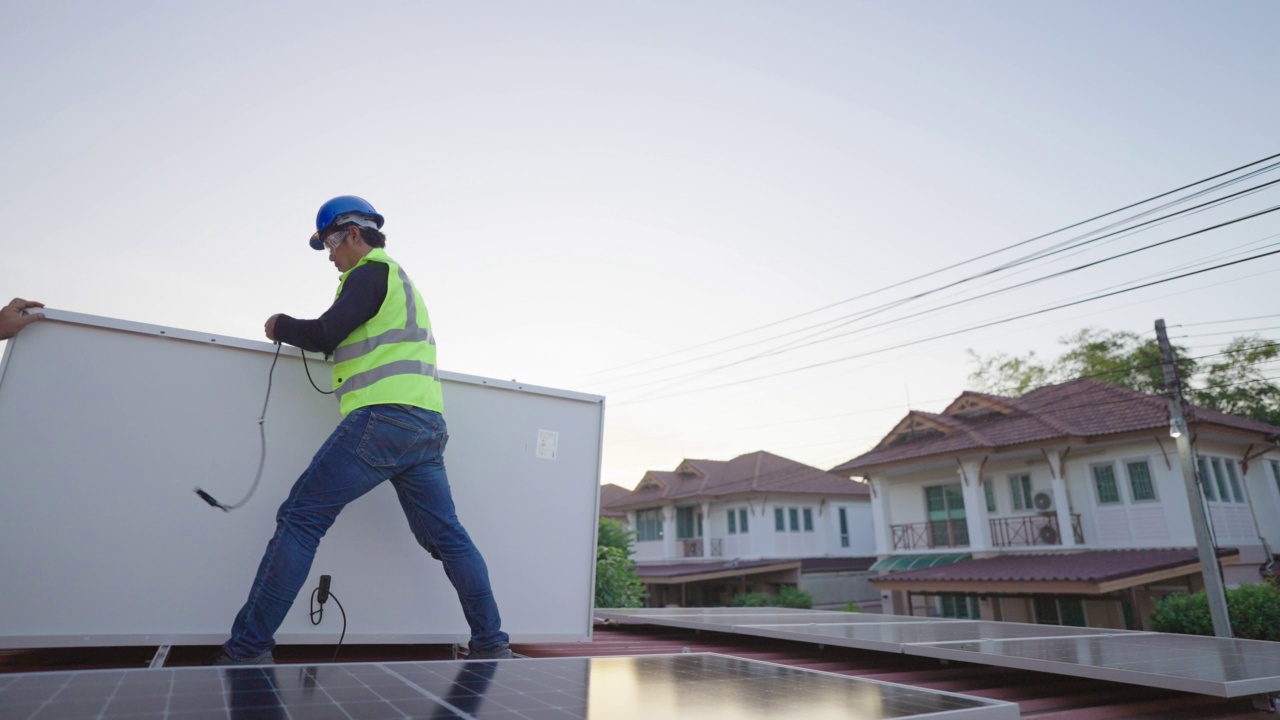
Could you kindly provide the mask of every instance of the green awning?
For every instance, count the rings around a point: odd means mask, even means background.
[[[904,571],[951,564],[972,558],[970,553],[947,553],[943,554],[907,555],[893,556],[879,560],[869,569],[873,571]]]

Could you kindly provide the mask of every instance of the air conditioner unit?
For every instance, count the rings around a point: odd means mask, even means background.
[[[1057,530],[1052,525],[1043,525],[1038,532],[1038,539],[1041,544],[1054,545],[1058,544],[1059,538]]]
[[[1052,510],[1054,506],[1053,498],[1052,494],[1045,492],[1038,492],[1033,497],[1033,504],[1035,509],[1039,511],[1045,511]]]

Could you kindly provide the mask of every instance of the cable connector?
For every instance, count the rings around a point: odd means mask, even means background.
[[[198,487],[193,491],[202,499],[211,506],[222,510],[229,513],[229,509],[224,505],[219,502],[209,494]]]

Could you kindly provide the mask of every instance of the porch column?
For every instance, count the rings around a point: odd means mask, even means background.
[[[892,519],[890,505],[887,501],[888,482],[881,478],[869,478],[871,493],[871,506],[875,552],[879,557],[893,553],[892,534]]]
[[[777,557],[773,513],[773,509],[765,498],[749,500],[752,508],[748,536],[751,549],[750,556],[757,558]],[[754,514],[758,509],[759,515]]]
[[[702,527],[701,544],[701,557],[706,558],[711,557],[710,546],[712,533],[711,530],[710,502],[700,503],[701,520],[698,524]],[[695,525],[695,530],[697,529],[697,525]]]
[[[989,522],[984,488],[981,474],[985,463],[981,460],[966,460],[961,462],[958,468],[964,501],[964,508],[969,538],[969,550],[977,552],[988,551],[991,547]]]
[[[676,509],[674,505],[667,505],[662,507],[663,529],[663,557],[667,559],[673,559],[682,557],[677,540]]]
[[[1058,523],[1060,546],[1065,547],[1076,547],[1076,543],[1065,477],[1065,464],[1060,450],[1047,450],[1045,454],[1050,466],[1052,478],[1052,488],[1056,517]]]

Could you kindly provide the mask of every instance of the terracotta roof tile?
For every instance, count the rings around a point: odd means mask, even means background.
[[[610,503],[614,502],[623,497],[630,495],[631,491],[612,483],[601,485],[599,502],[601,515],[608,516],[625,516],[625,513],[618,511],[610,511],[606,508]]]
[[[1169,418],[1166,399],[1088,378],[1042,387],[1017,398],[986,396],[1008,408],[1007,413],[941,416],[918,412],[946,427],[958,427],[964,430],[907,442],[894,442],[888,437],[872,450],[833,468],[832,473],[851,474],[865,468],[969,450],[1004,447],[1071,437],[1091,437],[1167,427]],[[1211,424],[1272,436],[1280,436],[1280,428],[1192,405],[1189,412],[1189,422]]]
[[[650,471],[645,478],[655,478],[666,484],[665,488],[642,481],[636,490],[607,504],[608,509],[622,509],[638,507],[650,503],[690,498],[707,498],[761,492],[779,492],[850,497],[869,497],[868,485],[763,451],[758,451],[726,461],[684,460],[679,467],[693,469],[702,476],[681,477],[677,472]]]

